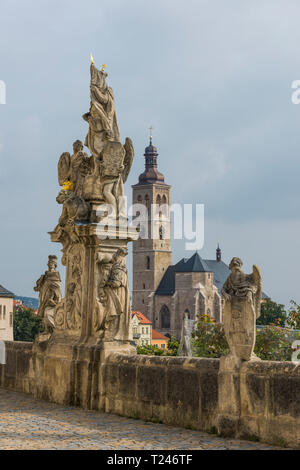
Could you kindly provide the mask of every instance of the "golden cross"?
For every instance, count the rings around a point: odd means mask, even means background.
[[[149,129],[150,131],[150,139],[152,142],[152,131],[153,129],[151,125]]]

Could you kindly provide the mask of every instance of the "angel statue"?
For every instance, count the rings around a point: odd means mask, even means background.
[[[229,267],[231,272],[224,284],[222,290],[222,296],[225,301],[224,312],[224,328],[226,337],[230,350],[228,358],[232,357],[247,361],[253,359],[258,360],[258,358],[254,353],[254,349],[256,338],[256,320],[260,315],[260,307],[262,295],[262,281],[260,271],[258,267],[254,264],[252,274],[244,274],[241,268],[243,264],[240,258],[234,257],[231,261]]]
[[[70,183],[74,194],[77,196],[82,197],[83,196],[84,184],[85,176],[92,171],[92,162],[90,157],[83,150],[83,145],[80,140],[76,140],[73,144],[73,154],[71,157],[69,152],[64,152],[61,156],[58,163],[58,180],[60,187],[67,183]]]
[[[102,70],[98,70],[92,62],[90,69],[91,78],[90,85],[90,108],[89,112],[83,115],[83,119],[89,123],[89,129],[85,141],[85,145],[89,148],[93,157],[98,158],[106,140],[110,140],[120,142],[120,136],[118,128],[113,92],[112,88],[108,87],[106,80],[107,74]]]
[[[126,138],[124,147],[120,142],[107,141],[100,155],[100,174],[103,196],[105,203],[110,205],[113,209],[111,212],[116,216],[122,217],[126,218],[125,210],[122,204],[122,198],[124,195],[124,184],[128,177],[132,165],[134,154],[133,144],[130,138]]]
[[[55,307],[62,301],[61,288],[61,281],[59,272],[57,270],[57,257],[53,255],[49,255],[48,260],[48,269],[37,281],[34,290],[39,293],[39,303],[38,314],[43,320],[45,328],[45,333],[37,337],[37,341],[45,340],[49,339],[55,328],[54,313],[55,315]]]

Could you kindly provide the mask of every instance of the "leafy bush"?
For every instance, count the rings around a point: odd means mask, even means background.
[[[176,356],[179,346],[179,342],[173,335],[168,343],[168,349],[163,349],[156,347],[158,346],[149,345],[137,346],[137,354],[148,355],[169,356]]]
[[[200,321],[197,326],[197,328],[193,334],[193,338],[191,341],[193,356],[200,357],[206,357],[217,358],[227,354],[229,352],[229,348],[225,337],[224,328],[222,324],[218,324],[212,319],[207,315],[202,315]]]
[[[14,341],[21,341],[32,342],[37,334],[44,332],[44,327],[42,323],[42,319],[35,314],[34,313],[32,308],[21,307],[17,307],[14,312],[13,328],[14,330]]]
[[[281,328],[273,325],[269,325],[262,329],[257,332],[255,350],[256,355],[264,360],[281,361],[290,361],[292,354],[292,341],[290,336],[290,332],[286,329]]]
[[[293,300],[291,300],[290,303],[290,307],[288,310],[288,316],[287,323],[289,327],[295,329],[299,329],[300,331],[300,306]]]
[[[164,354],[164,350],[155,346],[151,345],[145,345],[141,346],[137,346],[137,354],[148,355],[156,355],[160,356]]]

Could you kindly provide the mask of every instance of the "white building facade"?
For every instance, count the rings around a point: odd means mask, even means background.
[[[6,289],[0,285],[0,340],[13,341],[13,310],[14,294]]]

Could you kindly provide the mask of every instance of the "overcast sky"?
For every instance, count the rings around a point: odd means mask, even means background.
[[[234,256],[242,257],[247,272],[255,262],[262,270],[264,291],[276,301],[287,304],[291,298],[300,302],[300,106],[291,103],[291,82],[300,78],[300,3],[296,0],[109,0],[34,0],[2,0],[0,8],[0,80],[5,81],[7,89],[6,105],[0,105],[0,283],[18,295],[32,296],[35,281],[46,268],[48,254],[59,254],[60,246],[50,242],[48,232],[54,228],[61,210],[55,199],[59,189],[57,181],[57,161],[62,151],[71,151],[73,140],[85,138],[87,125],[80,116],[89,109],[89,56],[92,51],[96,66],[107,63],[108,81],[114,90],[120,131],[123,140],[130,135],[135,145],[135,160],[127,185],[127,195],[131,195],[131,184],[135,183],[144,166],[144,149],[148,142],[149,125],[153,125],[153,141],[159,152],[159,168],[172,188],[172,202],[205,203],[205,244],[200,253],[204,258],[215,258],[216,243],[220,242],[224,261],[228,262]],[[184,251],[184,241],[173,244],[173,262],[193,253]]]

